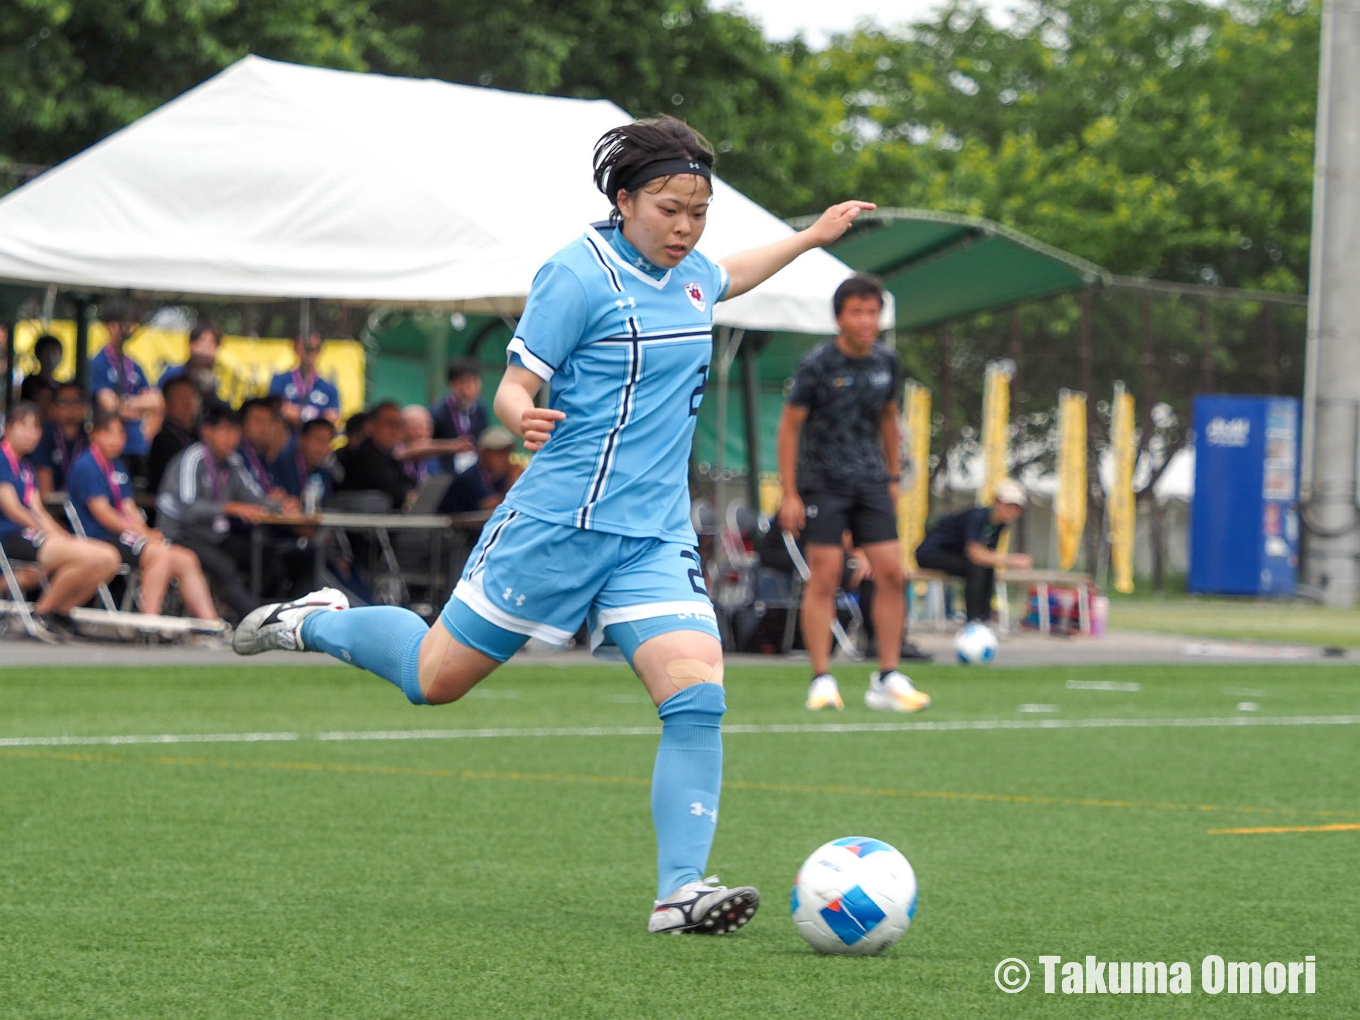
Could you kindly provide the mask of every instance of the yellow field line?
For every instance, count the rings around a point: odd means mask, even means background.
[[[1208,834],[1264,834],[1287,833],[1306,833],[1352,831],[1360,831],[1360,824],[1338,823],[1318,826],[1277,827],[1216,829],[1206,830]]]
[[[18,749],[0,749],[0,757],[99,763],[124,763],[351,774],[605,785],[650,786],[650,777],[613,776],[430,768],[285,761],[244,760],[169,756],[124,756],[115,754]],[[967,802],[986,802],[1048,806],[1114,808],[1167,811],[1322,817],[1357,817],[1356,811],[1247,807],[1030,795],[911,790],[833,785],[791,784],[735,780],[723,782],[725,790],[863,796]]]

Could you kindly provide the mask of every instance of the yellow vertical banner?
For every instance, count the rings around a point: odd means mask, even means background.
[[[982,428],[981,432],[982,454],[982,481],[978,489],[977,504],[983,506],[991,505],[997,486],[1009,475],[1009,402],[1012,373],[1009,368],[1010,362],[992,362],[987,367],[984,383]],[[996,548],[997,552],[1003,555],[1008,551],[1011,529],[1007,528],[1001,535]]]
[[[905,471],[897,506],[898,530],[903,565],[910,573],[916,570],[915,550],[924,538],[928,510],[930,467],[929,462],[931,430],[931,391],[910,380],[905,387],[902,408],[905,442]]]
[[[1085,393],[1062,390],[1059,396],[1059,449],[1057,471],[1058,484],[1054,502],[1055,531],[1058,539],[1058,569],[1071,571],[1076,563],[1086,522],[1088,497],[1086,399]]]
[[[1114,590],[1125,594],[1133,592],[1133,551],[1135,524],[1135,502],[1133,480],[1137,451],[1134,435],[1134,401],[1121,382],[1116,383],[1111,428],[1112,488],[1108,499],[1111,548],[1111,564]]]

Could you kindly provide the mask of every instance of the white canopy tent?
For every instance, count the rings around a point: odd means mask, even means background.
[[[592,146],[603,132],[632,118],[612,102],[556,98],[419,80],[312,68],[249,57],[0,200],[0,281],[56,285],[69,289],[124,291],[160,298],[310,298],[365,303],[441,306],[466,312],[517,314],[539,264],[609,209],[590,179]],[[716,306],[717,325],[819,334],[834,332],[829,296],[852,270],[831,255],[819,250],[804,256],[751,293]],[[716,178],[715,205],[701,248],[714,259],[787,236],[792,228]]]

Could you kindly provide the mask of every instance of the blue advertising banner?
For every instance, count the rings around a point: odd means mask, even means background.
[[[1193,592],[1250,595],[1289,595],[1295,588],[1297,572],[1299,527],[1297,509],[1298,447],[1298,403],[1294,398],[1217,395],[1195,397],[1192,416],[1196,439],[1195,493],[1191,516],[1189,589]]]

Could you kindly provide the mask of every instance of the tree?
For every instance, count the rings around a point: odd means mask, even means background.
[[[751,197],[785,215],[808,211],[814,187],[808,184],[819,154],[808,151],[805,123],[813,114],[791,73],[789,53],[768,43],[753,24],[738,14],[709,9],[702,0],[578,0],[574,3],[545,5],[537,0],[507,0],[449,5],[431,12],[426,0],[377,0],[374,7],[391,27],[393,37],[408,49],[422,72],[448,81],[581,98],[608,98],[636,117],[668,113],[687,121],[712,141],[719,156],[719,172]]]
[[[960,1],[898,37],[868,26],[803,61],[799,69],[807,90],[840,98],[844,108],[817,126],[822,143],[842,148],[841,168],[866,196],[885,203],[987,215],[1122,273],[1299,292],[1306,281],[1319,30],[1319,0],[1239,0],[1221,8],[1187,0],[1032,0],[1012,29],[998,28],[979,8]]]
[[[68,0],[21,0],[0,6],[0,142],[2,154],[18,162],[49,165],[65,159],[199,83],[248,53],[322,66],[363,71],[377,57],[398,65],[403,55],[389,44],[384,28],[366,0],[106,0],[79,3]]]

